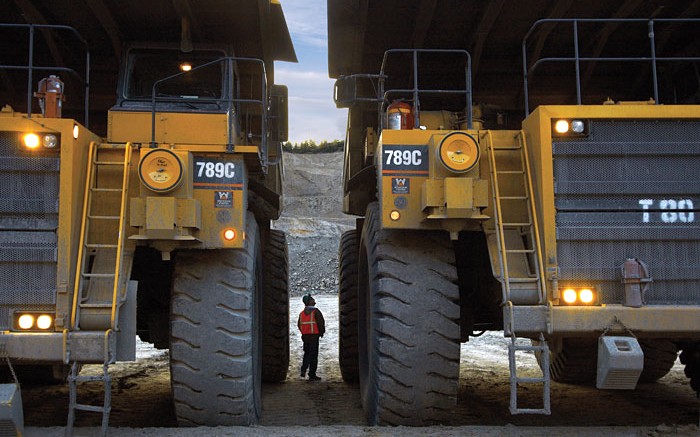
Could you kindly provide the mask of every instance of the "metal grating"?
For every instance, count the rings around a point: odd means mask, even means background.
[[[700,121],[618,120],[592,120],[589,137],[557,140],[553,144],[554,174],[558,258],[561,285],[592,284],[598,288],[602,303],[621,303],[623,292],[620,269],[626,258],[637,258],[647,263],[654,281],[645,297],[647,304],[700,304],[700,144]]]
[[[58,210],[60,158],[57,154],[41,156],[24,152],[20,146],[20,135],[15,132],[0,132],[0,329],[10,329],[12,311],[23,309],[51,309],[55,304],[56,282]]]

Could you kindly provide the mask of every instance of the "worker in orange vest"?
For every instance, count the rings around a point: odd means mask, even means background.
[[[308,381],[319,381],[321,378],[316,375],[318,362],[319,344],[320,337],[323,337],[325,330],[325,322],[322,313],[315,306],[316,302],[310,294],[303,296],[302,300],[305,306],[304,310],[300,312],[297,324],[302,336],[304,354],[301,369],[301,378],[305,378],[307,369],[309,373]]]

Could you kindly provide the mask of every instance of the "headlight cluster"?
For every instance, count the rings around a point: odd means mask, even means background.
[[[22,141],[25,148],[31,150],[43,149],[52,150],[58,150],[60,147],[60,135],[55,133],[27,133],[22,136]]]
[[[563,303],[567,305],[596,305],[598,300],[597,293],[593,287],[566,287],[561,289],[560,290],[560,298]]]
[[[552,121],[552,135],[555,137],[562,137],[573,136],[571,137],[586,136],[589,134],[589,124],[587,120],[575,119],[556,119]]]
[[[47,313],[39,313],[19,312],[14,314],[14,329],[21,331],[49,331],[54,325],[54,316]]]

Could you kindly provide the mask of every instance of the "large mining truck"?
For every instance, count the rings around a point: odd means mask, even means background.
[[[68,380],[70,388],[69,433],[78,410],[102,413],[104,434],[110,409],[109,364],[135,358],[136,335],[160,348],[169,348],[172,395],[179,425],[247,425],[257,422],[261,406],[261,381],[284,381],[289,361],[287,251],[284,233],[270,229],[270,221],[279,217],[282,197],[281,144],[287,136],[287,87],[274,83],[274,60],[297,61],[279,1],[273,0],[174,2],[92,2],[82,11],[71,1],[4,2],[0,11],[9,24],[1,24],[0,77],[3,106],[0,119],[0,346],[19,379]],[[106,386],[103,405],[83,405],[76,400],[78,387],[91,382]],[[105,371],[97,377],[80,376],[79,369],[86,363],[102,363]]]
[[[520,2],[328,0],[329,76],[336,79],[334,101],[348,112],[344,165],[344,212],[358,217],[356,228],[343,234],[339,248],[340,362],[344,380],[359,381],[363,406],[370,424],[413,425],[448,422],[457,397],[461,343],[486,331],[503,331],[509,343],[511,414],[550,414],[550,381],[595,385],[602,389],[634,389],[638,381],[653,382],[668,373],[679,355],[694,391],[700,391],[700,119],[698,75],[700,23],[698,6],[685,2]],[[536,356],[542,374],[524,374],[519,364],[527,354]]]

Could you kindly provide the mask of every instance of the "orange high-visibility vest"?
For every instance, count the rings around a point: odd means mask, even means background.
[[[300,319],[300,328],[302,335],[307,334],[318,334],[319,332],[316,320],[315,315],[316,310],[314,309],[311,313],[307,315],[304,310],[301,312],[299,317]]]

